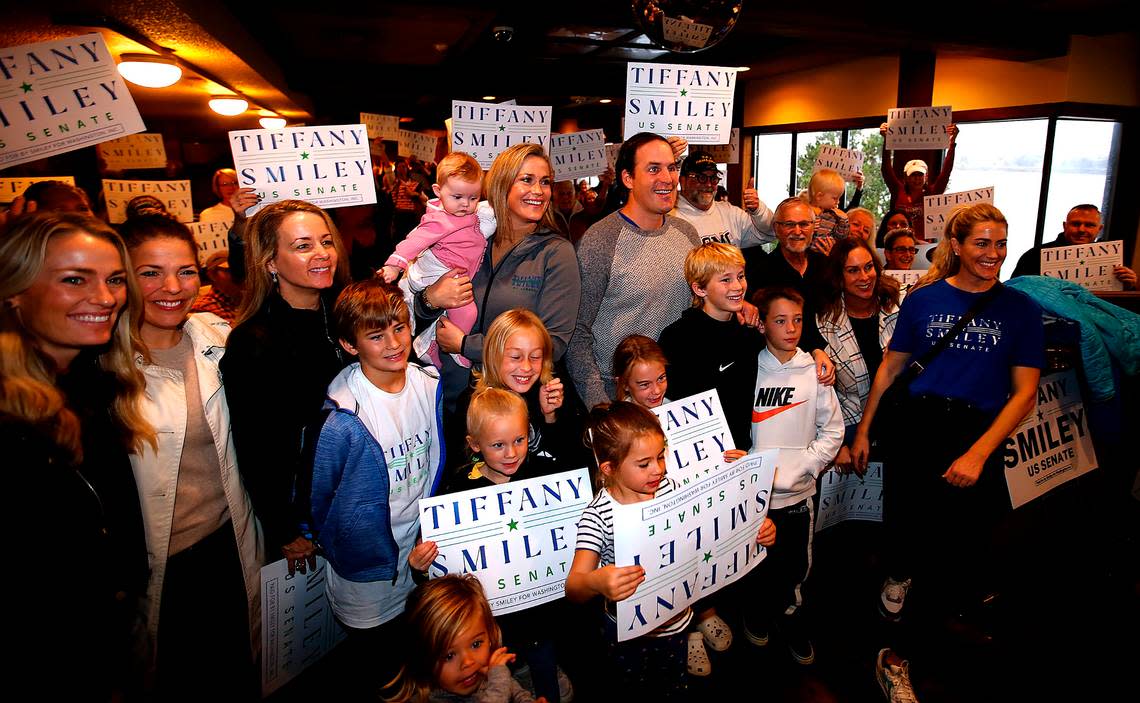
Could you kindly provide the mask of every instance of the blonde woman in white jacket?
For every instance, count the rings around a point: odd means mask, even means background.
[[[131,457],[143,514],[151,572],[142,612],[147,634],[149,684],[159,698],[196,699],[216,692],[216,681],[229,682],[227,697],[248,698],[257,693],[257,660],[260,638],[260,566],[264,558],[260,530],[236,465],[228,410],[218,365],[231,327],[215,314],[188,315],[199,288],[197,246],[186,226],[162,216],[146,216],[125,223],[121,229],[131,257],[131,266],[143,292],[144,312],[141,336],[147,348],[138,350],[137,360],[147,381],[142,411],[157,433],[157,452],[149,447]]]

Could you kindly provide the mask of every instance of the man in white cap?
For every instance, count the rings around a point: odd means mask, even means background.
[[[945,192],[953,168],[956,140],[959,130],[954,123],[945,128],[951,137],[940,172],[933,182],[928,182],[927,175],[929,170],[925,161],[918,159],[908,161],[903,168],[905,180],[899,178],[894,169],[893,154],[888,155],[886,144],[887,123],[883,123],[880,128],[880,132],[883,137],[883,149],[881,161],[882,176],[891,194],[891,209],[901,210],[906,216],[920,241],[927,241],[924,235],[924,197],[941,194]]]
[[[690,222],[697,230],[703,243],[719,242],[745,248],[776,241],[772,228],[773,212],[760,200],[752,178],[742,197],[744,210],[730,203],[714,201],[721,177],[715,160],[707,152],[693,151],[682,163],[680,181],[680,197],[675,208],[670,214]]]

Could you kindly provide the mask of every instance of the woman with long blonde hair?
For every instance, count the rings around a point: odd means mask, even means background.
[[[139,294],[128,272],[129,258],[120,237],[104,223],[79,214],[46,213],[13,220],[0,237],[0,439],[8,467],[6,488],[16,513],[12,524],[20,526],[20,569],[35,576],[35,608],[16,608],[16,629],[25,637],[11,666],[23,676],[32,676],[54,694],[78,693],[85,699],[106,698],[125,687],[135,603],[146,586],[147,560],[138,497],[128,454],[154,442],[154,433],[138,409],[144,382],[132,358],[132,339],[138,341]],[[59,676],[58,661],[68,665],[67,676]],[[52,673],[36,677],[49,661]]]
[[[484,337],[492,321],[508,309],[524,308],[535,312],[552,339],[552,360],[559,365],[573,333],[582,286],[575,251],[569,241],[558,233],[550,206],[553,171],[540,145],[519,143],[499,153],[485,177],[485,195],[495,213],[497,227],[478,271],[454,270],[415,297],[414,312],[419,330],[440,315],[442,309],[457,307],[474,301],[479,310],[476,322],[467,334],[442,318],[437,327],[437,340],[442,351],[462,354],[478,368],[483,364]],[[470,384],[471,372],[445,359],[441,371],[444,388],[444,407],[449,416],[455,411],[457,397]]]
[[[290,570],[315,565],[315,549],[308,532],[308,471],[302,458],[302,432],[318,415],[330,382],[347,362],[336,339],[332,308],[337,295],[348,279],[347,261],[336,225],[322,209],[305,201],[287,200],[269,204],[248,220],[245,230],[246,293],[220,365],[231,417],[233,438],[244,482],[264,530],[268,558],[286,557]]]
[[[1040,308],[1024,294],[1002,286],[997,279],[1007,250],[1007,221],[999,209],[984,203],[956,210],[947,221],[944,238],[937,248],[931,270],[906,294],[889,347],[875,377],[851,449],[857,470],[866,470],[870,431],[884,393],[902,375],[904,407],[892,410],[892,418],[919,418],[939,436],[902,427],[881,437],[884,453],[884,515],[889,541],[887,578],[880,592],[880,611],[891,620],[900,617],[912,581],[926,591],[926,609],[913,614],[928,617],[956,613],[975,614],[992,587],[992,565],[986,560],[992,526],[1009,505],[1000,446],[1034,405],[1040,372],[1044,364],[1044,334]],[[890,649],[881,650],[876,669],[885,690],[910,691],[906,664]]]

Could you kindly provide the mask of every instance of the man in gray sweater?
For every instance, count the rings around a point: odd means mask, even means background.
[[[614,348],[628,335],[641,334],[654,339],[689,306],[691,297],[684,275],[684,263],[687,253],[702,242],[694,226],[669,214],[677,198],[678,168],[671,145],[657,134],[641,133],[624,142],[615,165],[620,182],[630,192],[625,206],[596,223],[583,236],[577,252],[582,281],[582,294],[575,330],[566,356],[577,390],[588,408],[614,398],[612,363]]]

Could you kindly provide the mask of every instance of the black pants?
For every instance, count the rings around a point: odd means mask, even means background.
[[[168,558],[163,584],[157,643],[157,691],[159,700],[203,700],[216,697],[221,689],[230,700],[256,700],[259,696],[259,678],[252,661],[247,595],[232,523],[228,523],[192,546]]]
[[[768,516],[775,524],[777,538],[764,561],[746,577],[747,592],[754,595],[745,603],[744,610],[750,629],[759,634],[784,614],[792,615],[803,605],[802,588],[810,573],[813,555],[814,509],[812,498],[808,498],[789,506],[769,509]]]
[[[991,586],[992,565],[989,546],[994,526],[1009,506],[1000,451],[990,456],[976,485],[964,488],[951,486],[942,475],[990,426],[994,416],[955,400],[926,396],[912,399],[907,416],[922,419],[922,425],[900,428],[885,439],[884,482],[884,526],[888,540],[886,552],[888,575],[897,580],[914,578],[915,593],[926,606],[942,612],[958,612],[979,600]]]

